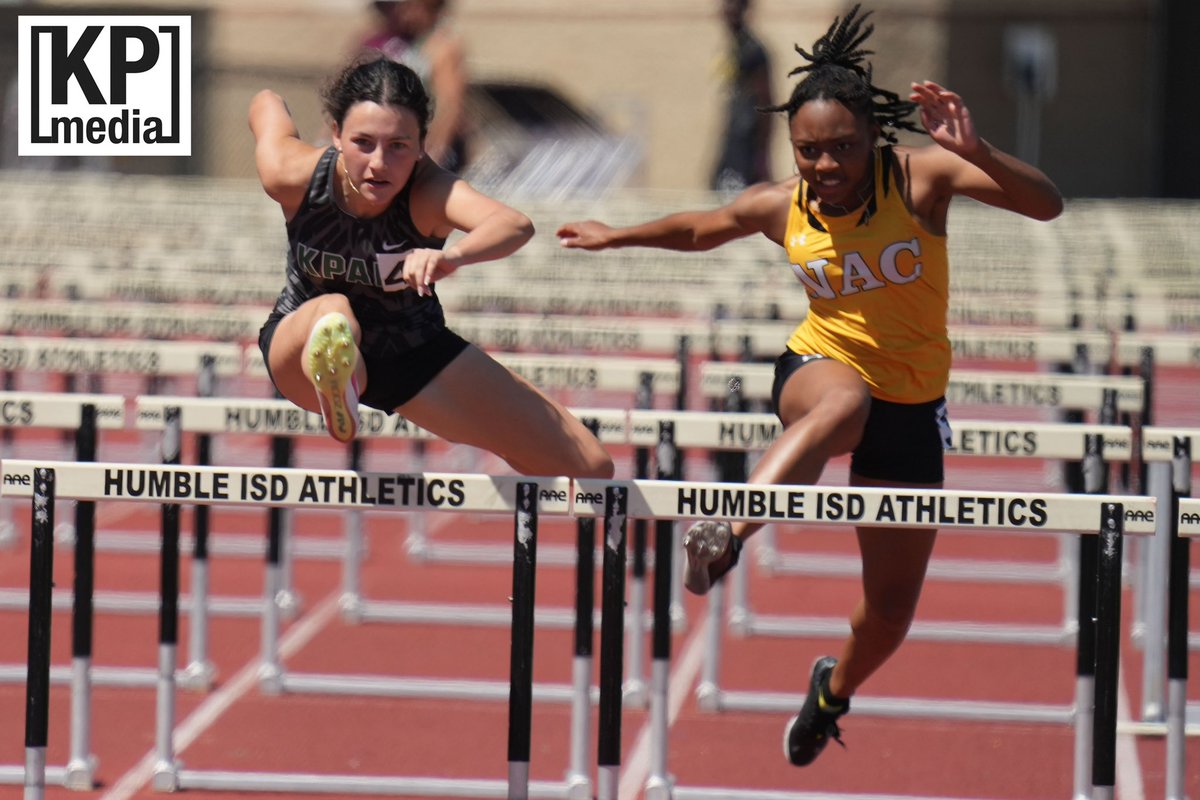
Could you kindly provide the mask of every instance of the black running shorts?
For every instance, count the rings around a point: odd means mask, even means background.
[[[851,470],[854,474],[871,479],[909,483],[942,483],[944,479],[944,451],[951,443],[951,432],[944,398],[911,405],[873,398],[861,441],[851,455]],[[797,354],[787,349],[776,361],[772,395],[773,409],[778,417],[781,393],[786,382],[799,368],[825,356]]]
[[[389,413],[415,397],[470,344],[450,329],[444,328],[416,347],[401,348],[392,342],[382,342],[383,346],[374,346],[361,351],[367,375],[367,389],[359,398],[361,404]],[[259,346],[269,370],[269,352],[272,338],[283,315],[273,312],[259,332]]]

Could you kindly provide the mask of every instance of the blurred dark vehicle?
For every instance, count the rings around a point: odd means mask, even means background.
[[[543,196],[562,196],[597,192],[626,185],[642,160],[642,145],[632,137],[611,133],[602,123],[547,86],[496,82],[473,83],[468,89],[467,110],[471,125],[468,166],[464,175],[471,183],[489,192]]]

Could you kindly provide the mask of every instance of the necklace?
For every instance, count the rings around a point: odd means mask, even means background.
[[[856,190],[854,202],[845,205],[823,200],[810,196],[810,204],[815,205],[815,210],[825,214],[831,211],[841,212],[839,215],[846,215],[865,204],[871,199],[874,189],[874,175],[869,180]],[[812,192],[811,185],[808,191]]]
[[[362,197],[362,193],[359,189],[353,182],[346,167],[343,157],[339,151],[338,160],[341,166],[343,178],[356,195]],[[345,187],[343,187],[343,193],[348,199],[349,195],[345,190]]]

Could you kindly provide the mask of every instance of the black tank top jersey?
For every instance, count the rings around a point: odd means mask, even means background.
[[[360,219],[339,208],[333,196],[337,152],[332,146],[319,159],[302,205],[288,225],[287,283],[276,302],[275,313],[285,315],[319,294],[338,293],[346,295],[362,330],[362,348],[381,355],[408,350],[426,342],[445,327],[444,315],[436,294],[422,297],[398,280],[405,254],[415,248],[441,249],[446,239],[425,237],[418,232],[411,218],[409,199],[412,183],[411,178],[384,213],[371,219]]]

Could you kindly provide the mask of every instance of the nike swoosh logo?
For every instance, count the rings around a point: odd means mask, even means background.
[[[395,243],[383,242],[381,246],[382,250],[386,252],[392,252],[397,250],[405,246],[405,243]]]

